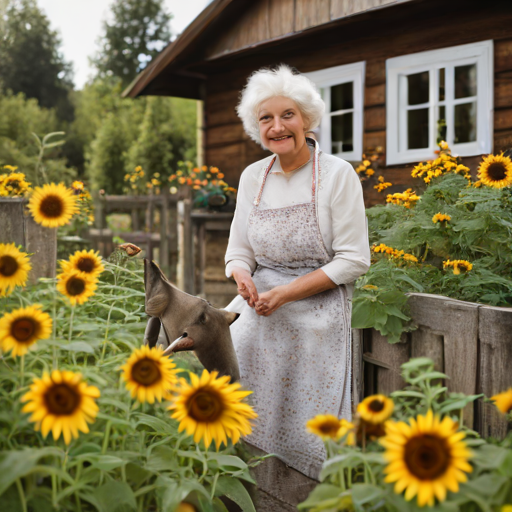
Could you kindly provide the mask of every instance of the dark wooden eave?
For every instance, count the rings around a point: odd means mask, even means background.
[[[177,39],[166,47],[160,54],[123,92],[124,97],[136,97],[142,95],[154,95],[175,96],[193,99],[204,99],[204,84],[217,62],[224,68],[231,57],[236,61],[244,55],[250,55],[257,51],[265,51],[287,43],[293,43],[299,39],[312,37],[324,31],[329,31],[357,20],[362,21],[371,17],[382,16],[382,10],[391,10],[395,12],[406,4],[421,2],[425,0],[398,0],[367,10],[320,24],[309,28],[288,33],[276,38],[262,40],[228,53],[205,58],[204,47],[228,26],[236,22],[255,0],[213,0],[193,21]]]

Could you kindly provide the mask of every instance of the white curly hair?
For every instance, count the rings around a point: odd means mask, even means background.
[[[261,141],[257,113],[261,103],[275,96],[283,96],[291,99],[297,104],[305,123],[305,130],[310,131],[318,127],[325,110],[325,105],[315,84],[305,76],[294,72],[291,67],[283,64],[273,69],[263,68],[251,74],[246,85],[242,91],[240,101],[237,107],[237,114],[241,118],[246,133],[256,142],[264,147]]]

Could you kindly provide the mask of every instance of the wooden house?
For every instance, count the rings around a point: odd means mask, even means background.
[[[321,89],[327,108],[318,136],[322,149],[356,164],[368,149],[383,148],[378,168],[394,186],[390,191],[399,191],[416,184],[410,176],[411,164],[433,158],[438,136],[445,138],[453,149],[475,171],[482,154],[501,151],[512,147],[512,0],[477,1],[473,0],[213,0],[176,40],[167,46],[125,92],[125,96],[152,95],[178,96],[200,100],[202,141],[199,150],[205,164],[218,166],[226,174],[226,180],[235,186],[244,167],[268,154],[248,138],[235,111],[240,92],[250,73],[264,66],[286,63],[307,74]],[[374,182],[364,182],[367,205],[383,201],[384,193],[378,194],[373,188]]]

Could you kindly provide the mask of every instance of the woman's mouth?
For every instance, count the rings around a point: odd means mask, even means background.
[[[291,135],[285,135],[280,137],[270,138],[270,140],[278,142],[288,139],[292,137]]]

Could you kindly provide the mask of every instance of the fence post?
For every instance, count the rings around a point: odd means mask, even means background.
[[[31,216],[25,213],[26,198],[0,198],[0,243],[10,243],[14,242],[16,246],[21,245],[26,252],[33,253],[30,259],[32,267],[29,277],[31,283],[35,283],[41,277],[55,277],[56,273],[57,249],[57,229],[44,227],[36,223]]]
[[[195,293],[194,286],[194,265],[195,259],[194,255],[193,238],[191,216],[192,203],[190,199],[185,199],[177,203],[178,250],[177,281],[178,288],[192,295]]]

